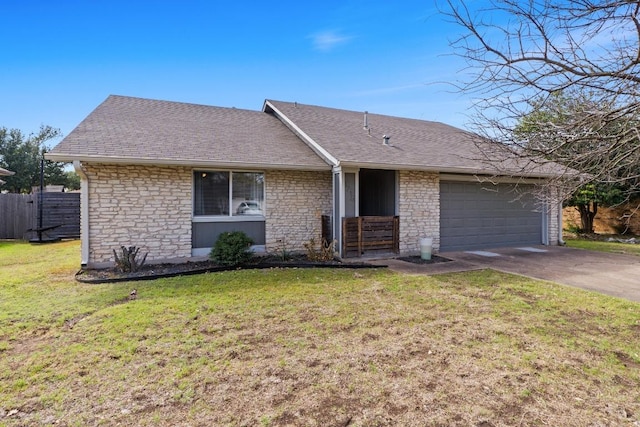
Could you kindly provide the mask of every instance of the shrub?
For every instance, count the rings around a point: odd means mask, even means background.
[[[277,253],[281,261],[285,262],[291,259],[291,252],[287,249],[286,240],[284,237],[282,239],[278,239],[277,241],[278,245]]]
[[[316,243],[315,238],[311,237],[307,243],[304,243],[307,259],[311,261],[331,261],[334,259],[335,247],[335,241],[329,242],[325,239],[323,239],[318,250]]]
[[[144,254],[143,258],[139,261],[137,258],[139,252],[139,248],[132,246],[128,247],[122,246],[120,247],[122,255],[118,257],[118,254],[114,248],[113,252],[115,259],[115,263],[116,267],[122,272],[134,272],[140,269],[145,263],[148,253]]]
[[[221,265],[232,266],[239,265],[248,262],[251,258],[253,254],[249,249],[253,241],[244,232],[238,231],[226,232],[221,233],[210,254],[210,258],[215,262]]]

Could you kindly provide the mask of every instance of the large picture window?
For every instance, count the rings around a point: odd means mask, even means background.
[[[259,172],[198,171],[194,171],[194,216],[236,216],[240,217],[251,216],[264,216],[264,174]]]

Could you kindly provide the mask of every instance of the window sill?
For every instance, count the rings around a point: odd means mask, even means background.
[[[262,215],[238,215],[234,216],[192,216],[192,222],[252,222],[265,221],[265,217]]]

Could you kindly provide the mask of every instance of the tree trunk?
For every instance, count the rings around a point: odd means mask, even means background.
[[[576,206],[580,214],[582,232],[590,234],[594,232],[593,229],[593,222],[598,210],[598,202],[590,202],[592,203],[580,204]]]

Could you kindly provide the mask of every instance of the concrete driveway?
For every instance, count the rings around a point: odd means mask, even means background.
[[[417,274],[434,274],[475,269],[490,268],[497,270],[555,282],[640,302],[640,257],[636,256],[596,252],[557,246],[533,246],[520,248],[502,248],[470,252],[446,252],[438,255],[455,261],[444,263],[407,266],[408,263],[395,260],[385,260],[391,269]]]

